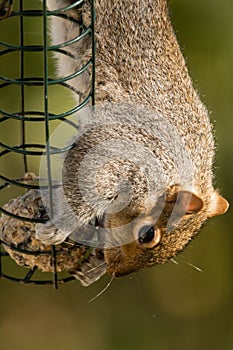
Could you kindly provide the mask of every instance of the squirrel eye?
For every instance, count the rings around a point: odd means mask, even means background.
[[[138,233],[138,239],[139,243],[144,244],[142,243],[147,243],[151,242],[154,238],[155,234],[154,227],[148,226],[144,226],[142,227],[141,227]]]

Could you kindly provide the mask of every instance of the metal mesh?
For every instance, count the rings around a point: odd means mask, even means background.
[[[46,148],[46,156],[48,173],[47,184],[50,201],[50,216],[52,216],[52,190],[51,159],[53,155],[65,152],[69,147],[60,149],[49,144],[54,122],[65,122],[77,128],[68,118],[88,104],[94,105],[95,70],[94,13],[94,0],[90,0],[91,6],[91,25],[83,30],[79,36],[58,45],[49,45],[48,26],[49,17],[56,16],[71,21],[76,21],[66,16],[66,10],[82,7],[84,0],[75,1],[67,7],[48,12],[45,0],[41,3],[24,0],[14,1],[0,0],[0,26],[4,24],[4,33],[1,29],[0,54],[1,69],[0,84],[0,92],[2,96],[0,102],[0,127],[2,131],[2,137],[5,133],[12,134],[12,141],[8,143],[3,136],[0,141],[0,191],[9,199],[30,189],[39,189],[39,178],[25,179],[24,174],[31,172],[38,173],[39,161]],[[1,247],[0,256],[0,276],[7,279],[24,283],[45,284],[53,284],[57,289],[58,283],[69,281],[75,278],[71,276],[65,276],[57,272],[57,256],[59,252],[54,245],[50,252],[34,251],[28,251],[0,240]],[[62,55],[68,55],[72,59],[76,59],[66,49],[73,43],[78,41],[88,35],[92,37],[92,57],[82,68],[68,76],[55,79],[51,78],[50,56],[54,52],[58,52]],[[90,93],[77,104],[61,112],[55,112],[50,103],[51,87],[63,89],[64,94],[72,89],[74,95],[80,93],[69,85],[69,80],[82,74],[88,69],[91,73],[91,82]],[[3,246],[8,246],[14,251],[30,255],[50,255],[53,267],[53,273],[45,281],[44,273],[37,278],[36,266],[28,271],[19,266],[19,276],[11,275],[12,268],[10,264],[9,273],[4,270],[9,264],[5,261],[10,259]],[[27,35],[28,21],[39,21],[42,33],[37,34],[35,41],[29,42]],[[19,220],[37,222],[45,222],[45,219],[32,219],[17,215],[0,207],[0,211]],[[41,74],[37,77],[30,70],[31,61],[42,62]],[[19,34],[14,36],[13,42],[3,41],[7,34],[7,30],[11,30],[12,26],[16,26]],[[5,72],[4,63],[14,55],[16,64],[10,72]],[[33,140],[30,130],[34,130],[38,128],[42,141],[38,141],[37,137]],[[40,102],[38,107],[29,100],[34,93]],[[3,102],[10,98],[12,102],[11,107]],[[15,168],[9,168],[13,161]]]

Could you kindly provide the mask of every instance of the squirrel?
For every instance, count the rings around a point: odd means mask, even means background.
[[[96,107],[93,113],[93,120],[87,122],[72,148],[65,157],[62,172],[64,196],[72,210],[83,225],[89,224],[92,220],[97,219],[102,231],[100,239],[108,241],[109,245],[103,245],[102,253],[107,265],[107,271],[114,276],[120,276],[162,263],[173,257],[186,246],[208,218],[223,214],[227,211],[229,204],[213,186],[213,164],[215,149],[213,130],[207,110],[194,87],[170,20],[167,0],[95,0],[96,80]],[[84,0],[79,5],[63,12],[68,19],[51,16],[50,29],[52,44],[58,44],[71,39],[80,34],[91,24],[91,8],[90,1]],[[58,75],[66,76],[78,69],[91,57],[91,35],[66,47],[74,58],[56,53]],[[70,86],[80,92],[78,102],[90,92],[91,75],[88,69],[84,74],[70,81]],[[54,10],[76,3],[70,0],[47,0],[48,10]],[[126,241],[121,244],[117,236],[126,237]],[[46,243],[46,234],[39,236]],[[162,187],[157,180],[162,178]],[[73,18],[76,22],[67,21]],[[179,162],[183,164],[179,170]]]

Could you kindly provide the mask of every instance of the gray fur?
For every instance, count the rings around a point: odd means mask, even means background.
[[[156,204],[157,200],[163,191],[169,193],[171,186],[178,186],[178,190],[185,189],[193,192],[203,200],[203,208],[198,213],[183,217],[179,225],[171,234],[163,233],[160,244],[153,249],[144,249],[133,243],[104,250],[109,272],[115,275],[122,275],[149,266],[166,261],[182,249],[198,231],[207,218],[215,192],[213,188],[213,170],[214,144],[211,125],[207,111],[194,88],[170,21],[166,0],[96,0],[96,97],[97,107],[92,121],[85,126],[74,147],[67,155],[64,162],[63,179],[65,198],[81,223],[86,224],[95,217],[103,220],[103,225],[124,225],[130,216],[133,220],[138,214],[146,216]],[[66,55],[57,55],[59,74],[66,75],[80,67],[90,56],[90,46],[91,42],[87,40],[83,45],[71,45],[69,49],[75,56],[75,61],[68,62]],[[143,164],[147,153],[157,161],[151,163],[149,169],[155,180],[161,172],[164,181],[161,189],[159,182],[152,181],[149,201],[147,197],[148,187],[146,175],[130,160],[135,160],[135,153],[127,145],[139,142],[143,151],[137,155]],[[51,33],[53,42],[66,40],[80,33],[79,27],[64,20],[59,20],[54,17],[51,22]],[[130,204],[120,217],[107,214],[116,199],[122,204],[127,188],[132,190]],[[80,78],[70,83],[86,95],[92,77],[87,74]],[[81,14],[88,24],[90,20],[90,10],[89,1],[84,1]],[[73,2],[47,0],[48,6],[51,10]],[[67,11],[68,16],[75,18],[80,14],[80,9]],[[110,140],[113,147],[97,150],[100,145]],[[117,149],[115,139],[120,139],[125,143],[122,148]],[[107,165],[98,170],[104,156],[108,157]],[[132,236],[131,229],[127,226],[125,234]],[[154,125],[157,121],[157,131],[145,125]],[[173,133],[168,132],[167,124],[173,129]],[[158,124],[161,120],[165,121],[161,128]],[[114,156],[114,151],[118,154],[120,160]],[[82,164],[86,165],[82,173]],[[130,187],[123,187],[130,182]],[[89,162],[84,161],[87,155]],[[113,113],[109,113],[109,105]],[[97,176],[94,183],[93,175]],[[193,174],[190,178],[190,168]]]

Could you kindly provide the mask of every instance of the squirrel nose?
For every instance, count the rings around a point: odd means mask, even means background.
[[[95,257],[96,255],[97,259],[102,260],[104,259],[104,253],[103,249],[99,248],[96,248],[95,251]]]

